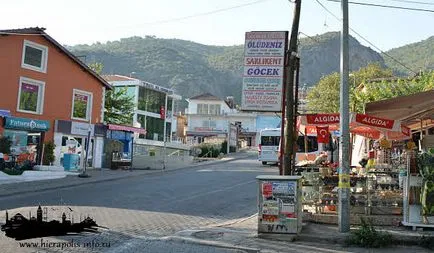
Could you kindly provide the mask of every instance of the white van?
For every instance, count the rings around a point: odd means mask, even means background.
[[[280,127],[275,129],[265,129],[260,132],[260,139],[258,159],[264,166],[268,163],[273,163],[278,164],[280,161],[280,139],[281,131]],[[297,145],[295,163],[304,160],[309,160],[313,161],[320,153],[318,145],[317,138],[315,135],[307,135],[305,139],[305,135],[300,135],[297,139]]]
[[[263,165],[266,165],[268,162],[273,163],[278,163],[278,154],[279,146],[280,142],[281,130],[280,128],[274,128],[272,129],[265,129],[260,131],[260,138],[258,148],[258,160],[262,162]]]

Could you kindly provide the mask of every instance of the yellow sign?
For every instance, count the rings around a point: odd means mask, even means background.
[[[350,175],[348,174],[339,174],[339,182],[338,187],[341,188],[350,188]]]

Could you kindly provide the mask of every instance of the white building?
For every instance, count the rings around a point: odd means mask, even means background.
[[[176,125],[173,111],[174,105],[173,100],[181,100],[181,96],[174,94],[173,90],[144,81],[134,78],[118,75],[104,75],[104,79],[108,81],[115,89],[126,88],[127,90],[127,95],[133,98],[135,107],[132,122],[134,126],[146,129],[146,135],[143,134],[139,135],[137,141],[150,143],[155,142],[171,141],[174,128],[176,132]]]
[[[188,124],[187,131],[187,135],[192,142],[199,143],[204,141],[209,142],[221,142],[227,139],[227,135],[230,124],[235,125],[239,125],[240,127],[237,135],[238,139],[245,139],[246,143],[245,145],[255,145],[256,131],[256,114],[252,113],[239,113],[234,107],[233,97],[229,97],[225,100],[208,93],[206,93],[187,99],[189,104],[186,112]]]

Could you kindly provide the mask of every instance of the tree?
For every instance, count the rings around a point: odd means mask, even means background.
[[[106,92],[105,101],[105,110],[104,114],[105,122],[115,124],[121,124],[132,125],[133,116],[134,110],[134,106],[133,97],[128,95],[127,91],[129,90],[125,87],[115,87],[114,89]]]
[[[92,63],[91,63],[88,65],[89,67],[90,68],[95,72],[100,75],[102,72],[103,68],[103,64],[99,62],[94,62]]]
[[[350,111],[359,112],[364,112],[365,104],[371,102],[395,97],[408,95],[429,90],[434,88],[434,72],[423,73],[422,75],[411,79],[402,79],[392,78],[393,75],[391,69],[385,69],[377,64],[371,64],[366,67],[351,73],[349,82],[350,88]],[[308,94],[307,101],[307,105],[309,112],[316,113],[332,113],[339,112],[339,96],[340,76],[337,72],[333,74],[323,77],[319,82]]]
[[[132,125],[133,116],[134,112],[134,107],[133,96],[128,95],[128,87],[113,87],[113,90],[107,90],[105,94],[105,99],[104,118],[106,123]],[[98,74],[101,74],[103,69],[103,64],[99,62],[95,62],[88,65],[93,70]]]
[[[55,160],[54,150],[56,146],[53,141],[50,141],[45,143],[43,158],[43,164],[46,165],[51,165]]]

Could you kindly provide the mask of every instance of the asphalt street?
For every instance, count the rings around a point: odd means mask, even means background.
[[[144,249],[139,242],[151,238],[161,238],[169,236],[186,229],[192,229],[233,220],[249,216],[257,212],[257,183],[255,177],[261,174],[279,174],[276,166],[263,166],[254,157],[233,161],[145,175],[113,181],[82,185],[69,188],[22,194],[0,198],[0,210],[10,210],[10,216],[19,211],[27,216],[31,210],[35,216],[36,210],[27,207],[40,205],[49,207],[48,219],[58,218],[61,212],[70,210],[68,216],[73,215],[77,220],[80,216],[89,215],[94,217],[97,223],[109,229],[98,235],[98,240],[112,242],[110,248],[111,252],[139,252],[130,247]],[[162,242],[166,248],[181,243],[177,242],[165,243],[159,240],[145,244],[152,248],[156,247],[162,252]],[[37,251],[22,251],[25,252],[58,252],[55,250],[39,247]],[[5,237],[3,233],[0,238],[0,248],[5,241],[11,244],[11,239]],[[70,252],[90,252],[82,249],[65,249]],[[217,252],[230,252],[225,249],[211,249]],[[4,212],[0,211],[0,222],[4,221]],[[110,250],[101,248],[92,251],[105,252]],[[120,240],[118,235],[127,236],[127,240]],[[185,247],[200,247],[197,245],[189,244]],[[210,247],[202,252],[212,252]],[[176,252],[190,252],[185,250]]]

